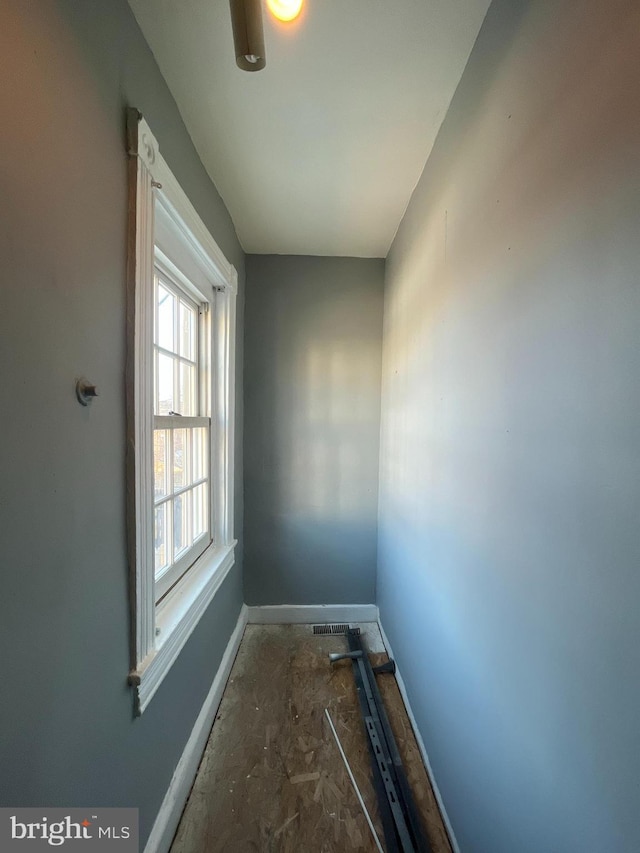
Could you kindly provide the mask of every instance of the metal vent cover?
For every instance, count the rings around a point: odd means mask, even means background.
[[[321,625],[313,625],[313,635],[345,635],[350,627],[348,624],[325,624]],[[360,633],[360,628],[354,628],[353,630],[359,635]]]

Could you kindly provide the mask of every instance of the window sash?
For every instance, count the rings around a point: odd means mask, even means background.
[[[183,285],[177,283],[157,257],[154,266],[154,344],[153,348],[154,370],[154,415],[159,415],[158,407],[160,402],[160,358],[169,359],[172,365],[172,412],[184,407],[180,402],[180,391],[183,379],[180,372],[183,365],[194,376],[192,390],[191,412],[181,411],[177,413],[184,416],[204,414],[204,405],[207,398],[205,391],[206,372],[203,368],[202,347],[204,327],[202,305],[198,304]],[[172,329],[173,349],[160,342],[160,304],[157,291],[161,287],[175,299]],[[192,312],[195,320],[192,331],[192,355],[186,355],[182,352],[181,341],[181,308],[183,304]]]
[[[156,606],[161,601],[191,568],[204,551],[208,548],[211,543],[210,536],[204,533],[199,538],[191,547],[159,575],[155,578]]]
[[[211,419],[203,414],[203,404],[207,397],[205,390],[208,377],[202,350],[205,327],[202,306],[197,304],[183,284],[179,284],[157,257],[154,267],[154,337],[153,353],[155,374],[153,412],[154,447],[156,432],[163,432],[165,436],[164,463],[161,468],[163,485],[159,495],[154,482],[154,503],[153,510],[154,544],[153,558],[155,599],[156,605],[188,571],[212,541],[211,508],[212,495],[211,444]],[[182,365],[187,365],[190,398],[189,413],[160,414],[160,356],[171,359],[172,366],[171,377],[173,409],[181,408],[180,393],[186,403],[187,393],[182,387]],[[176,462],[175,437],[176,430],[184,430],[183,483],[175,486]],[[176,513],[187,513],[185,535],[190,544],[175,555]],[[198,476],[192,471],[196,429],[204,429],[204,445],[200,451],[203,455]],[[170,322],[161,328],[160,287],[173,298]],[[191,329],[186,341],[183,337],[183,305],[192,313]],[[204,514],[204,530],[195,537],[197,509]],[[159,548],[164,558],[163,566],[158,565]],[[198,508],[198,498],[205,504]],[[154,474],[157,461],[154,455]],[[160,528],[161,540],[157,539]]]
[[[176,429],[185,428],[190,429],[202,427],[210,427],[211,422],[211,418],[204,416],[154,415],[153,424],[153,431],[163,429]]]
[[[174,416],[155,416],[154,421],[154,432],[164,432],[169,439],[164,456],[164,486],[158,495],[154,483],[154,537],[157,511],[164,507],[164,534],[163,539],[166,557],[166,563],[159,568],[157,564],[156,541],[154,544],[154,568],[155,598],[157,603],[185,573],[212,541],[211,526],[211,472],[209,448],[210,444],[210,419],[205,417],[182,418]],[[188,520],[189,528],[188,533],[191,543],[176,556],[174,539],[175,531],[175,516],[177,499],[192,493],[189,504],[191,513],[195,511],[194,503],[197,488],[205,485],[204,504],[202,510],[205,530],[194,536],[195,520],[192,515]],[[184,482],[176,488],[175,479],[175,468],[174,433],[178,430],[184,430],[186,442],[190,447],[188,454],[189,464],[183,467]],[[204,442],[201,469],[204,475],[194,476],[193,446],[195,429],[204,429]],[[185,419],[189,421],[190,426],[184,424]]]

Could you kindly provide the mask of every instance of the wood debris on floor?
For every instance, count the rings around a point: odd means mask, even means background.
[[[327,654],[347,650],[346,636],[314,635],[309,625],[249,625],[246,629],[200,767],[170,853],[248,853],[336,853],[377,850],[325,716],[327,707],[383,847],[384,839],[371,778],[368,750],[350,662],[346,660],[330,666]],[[447,836],[394,676],[385,674],[377,679],[412,789],[434,853],[452,853]],[[370,655],[373,666],[386,661],[387,655],[380,652]],[[368,648],[377,648],[367,637]]]

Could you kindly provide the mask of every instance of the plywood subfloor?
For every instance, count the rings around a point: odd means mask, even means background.
[[[309,625],[248,625],[245,632],[194,786],[175,838],[171,853],[248,853],[344,853],[351,850],[377,851],[324,714],[328,707],[363,797],[385,846],[370,776],[369,760],[350,661],[329,665],[328,653],[348,650],[345,636],[314,636]],[[434,853],[452,853],[394,676],[378,676],[378,683]],[[374,665],[387,659],[385,653],[370,656]]]

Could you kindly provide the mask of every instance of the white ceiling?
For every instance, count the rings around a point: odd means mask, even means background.
[[[304,13],[291,25],[278,24],[264,9],[267,68],[255,73],[242,72],[235,64],[228,0],[128,0],[177,103],[201,159],[226,204],[246,253],[262,253],[385,257],[435,139],[489,5],[489,0],[305,0]]]

